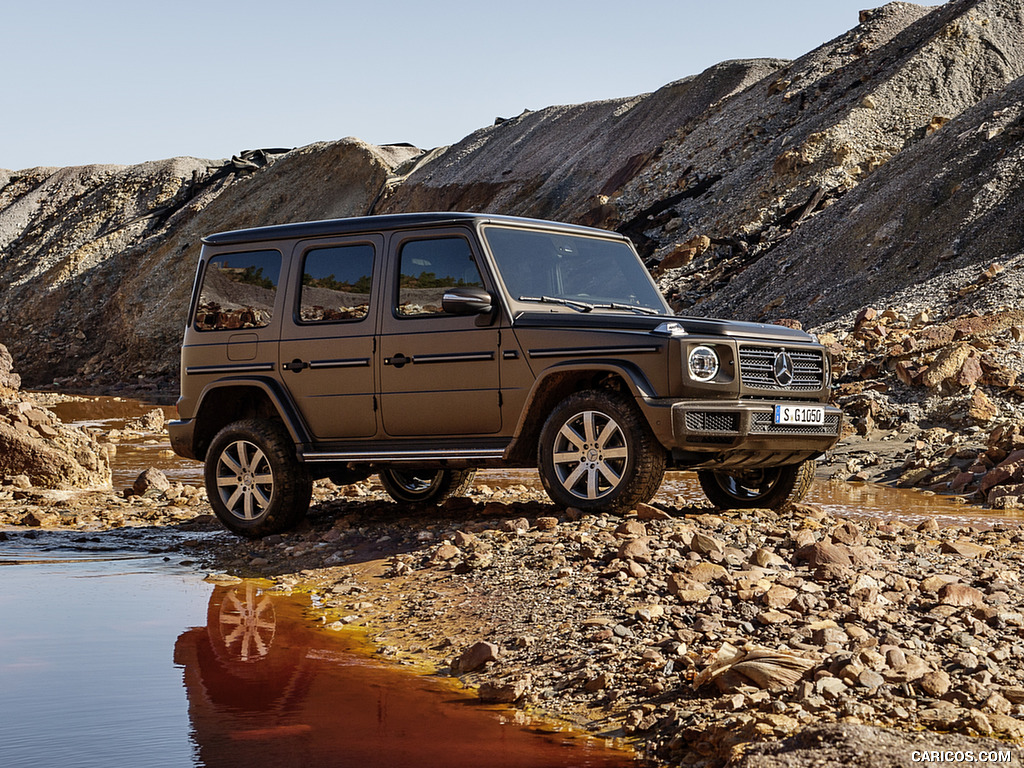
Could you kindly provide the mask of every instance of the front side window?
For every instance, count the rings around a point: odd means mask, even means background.
[[[402,317],[408,317],[443,314],[442,297],[446,290],[455,287],[483,287],[483,282],[468,241],[461,237],[440,237],[428,239],[408,241],[402,245],[400,252],[400,271],[397,308],[397,314]]]
[[[374,257],[374,247],[368,243],[315,249],[305,254],[299,308],[299,321],[303,323],[323,323],[361,320],[368,316],[369,310]]]
[[[281,254],[275,250],[219,254],[207,263],[194,319],[195,327],[201,331],[230,330],[261,328],[271,323],[281,267]]]

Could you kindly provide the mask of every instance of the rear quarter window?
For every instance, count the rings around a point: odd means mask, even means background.
[[[223,254],[211,258],[205,268],[194,319],[195,329],[203,331],[232,330],[266,327],[272,321],[281,266],[281,255],[276,249]]]

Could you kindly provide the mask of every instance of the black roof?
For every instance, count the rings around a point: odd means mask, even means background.
[[[251,228],[217,233],[206,236],[202,241],[209,245],[235,244],[269,240],[364,233],[373,231],[473,223],[503,223],[511,225],[553,227],[564,230],[593,234],[615,235],[615,233],[583,226],[519,217],[479,213],[453,212],[427,212],[368,216],[312,221]]]

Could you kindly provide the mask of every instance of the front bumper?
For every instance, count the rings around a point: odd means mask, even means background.
[[[790,464],[818,456],[833,446],[839,440],[842,424],[842,411],[835,407],[812,402],[757,400],[723,400],[677,401],[669,403],[647,402],[661,418],[652,419],[657,437],[671,453],[677,465],[692,467],[764,466]],[[825,412],[824,424],[811,426],[774,424],[774,410],[776,405],[823,405]]]

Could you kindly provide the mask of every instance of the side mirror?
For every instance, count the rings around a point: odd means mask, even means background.
[[[446,313],[462,315],[475,314],[486,314],[493,311],[493,298],[484,288],[470,287],[456,287],[445,291],[442,298],[442,308]]]

